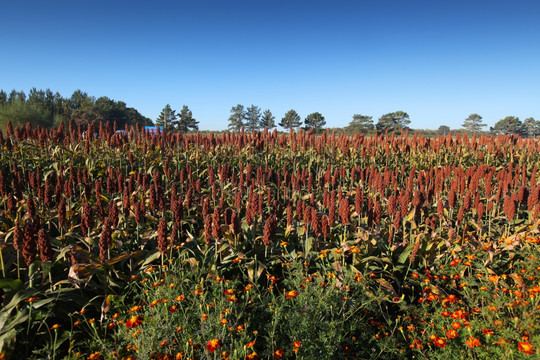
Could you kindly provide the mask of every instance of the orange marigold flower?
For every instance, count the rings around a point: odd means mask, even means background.
[[[246,347],[250,348],[254,346],[256,341],[254,340],[246,344]]]
[[[129,312],[131,313],[141,310],[142,307],[140,306],[134,306],[130,308]]]
[[[410,348],[412,349],[416,349],[414,348],[421,350],[422,348],[422,341],[420,339],[416,339],[411,343]]]
[[[434,341],[435,345],[440,348],[444,348],[447,344],[447,342],[445,338],[443,338],[437,337]]]
[[[285,296],[287,298],[296,298],[294,297],[298,296],[298,292],[294,290],[290,290],[292,291],[288,291]]]
[[[217,339],[213,339],[208,342],[206,347],[207,349],[210,353],[214,353],[217,348],[222,346],[222,344],[221,340],[216,338]]]
[[[164,347],[169,345],[171,343],[167,340],[163,340],[160,344],[161,347]]]
[[[298,340],[293,342],[293,350],[296,354],[299,350],[301,345],[301,341]]]
[[[30,303],[32,303],[38,300],[38,298],[36,297],[31,297],[27,299],[26,298],[25,302]]]
[[[173,300],[178,301],[182,301],[186,298],[185,297],[184,295],[180,295],[178,296]]]
[[[528,342],[523,341],[518,343],[518,350],[526,354],[528,354],[532,355],[533,353],[533,345]]]
[[[135,316],[135,315],[126,321],[126,328],[135,328],[139,326],[143,321],[143,317],[141,316]]]
[[[173,313],[178,310],[179,306],[178,308],[178,305],[174,305],[172,306],[167,310],[171,313]]]
[[[232,295],[237,294],[235,293],[237,292],[232,289],[227,289],[224,293],[224,295]]]
[[[485,334],[483,335],[489,336],[493,336],[494,334],[495,333],[491,330],[486,328],[483,328],[482,331]]]
[[[55,330],[61,327],[63,325],[58,324],[54,324],[50,329],[51,330]]]
[[[273,358],[278,359],[279,359],[283,358],[284,352],[284,350],[282,349],[278,349],[274,351]]]
[[[453,339],[457,337],[458,335],[458,333],[456,329],[450,329],[446,332],[446,336],[450,339]]]
[[[476,347],[481,345],[480,340],[472,336],[470,336],[468,340],[464,342],[472,349]]]

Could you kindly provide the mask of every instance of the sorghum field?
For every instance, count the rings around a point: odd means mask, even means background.
[[[125,134],[115,133],[112,124],[84,130],[73,127],[50,130],[10,127],[0,137],[0,256],[1,264],[0,351],[2,359],[385,359],[532,359],[540,356],[540,180],[540,140],[513,137],[442,136],[432,139],[406,133],[375,136],[269,132],[213,134],[146,134],[137,128],[128,128]]]

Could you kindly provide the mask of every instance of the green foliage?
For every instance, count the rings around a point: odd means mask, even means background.
[[[540,120],[535,120],[535,119],[531,117],[524,119],[523,125],[526,131],[527,136],[533,138],[537,138],[540,134]]]
[[[372,116],[369,116],[358,114],[353,115],[353,119],[345,129],[349,134],[358,133],[369,134],[373,133],[375,128],[373,123]]]
[[[176,110],[171,109],[171,107],[168,103],[163,109],[158,117],[155,122],[156,126],[160,126],[163,127],[164,131],[170,131],[174,129],[177,125],[177,119]]]
[[[245,114],[245,122],[244,124],[247,131],[251,132],[259,129],[260,124],[261,112],[260,108],[258,106],[252,105],[246,109]]]
[[[462,125],[463,128],[470,132],[478,132],[482,130],[482,128],[486,126],[487,125],[482,123],[482,116],[479,115],[475,113],[473,114],[472,114],[467,117]]]
[[[292,130],[296,129],[300,127],[302,123],[302,121],[300,117],[295,110],[292,109],[287,112],[278,125],[283,128],[288,130]]]
[[[233,106],[231,109],[231,114],[228,120],[229,120],[229,125],[228,127],[230,131],[239,132],[243,128],[245,124],[244,122],[246,118],[245,109],[244,111],[244,106],[240,104],[236,105],[238,106]]]
[[[177,115],[178,117],[176,129],[177,130],[183,133],[187,133],[189,131],[198,130],[199,128],[198,126],[199,122],[195,119],[193,117],[192,111],[185,105],[183,105],[181,112]]]
[[[450,132],[451,131],[449,126],[443,125],[442,125],[438,127],[437,133],[440,135],[448,135]]]
[[[261,129],[271,129],[276,127],[275,121],[275,117],[269,109],[267,109],[263,112],[259,125]]]
[[[526,135],[527,131],[523,124],[518,117],[508,116],[496,122],[493,128],[493,131],[498,134],[507,135],[511,134],[522,135]]]
[[[385,114],[380,117],[377,124],[376,123],[376,128],[378,133],[383,133],[387,131],[392,132],[398,132],[407,129],[408,124],[411,122],[407,113],[402,111],[396,111],[396,112]]]
[[[310,114],[305,118],[304,122],[305,126],[304,129],[307,130],[313,130],[314,134],[319,134],[323,132],[323,128],[326,124],[326,121],[324,117],[321,113],[317,112],[315,112]]]

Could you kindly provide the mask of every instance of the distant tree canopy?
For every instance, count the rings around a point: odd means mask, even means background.
[[[323,128],[326,124],[326,120],[322,114],[318,112],[315,112],[308,115],[307,116],[304,121],[305,127],[303,128],[307,131],[312,129],[315,134],[319,134],[323,132]]]
[[[33,126],[47,127],[57,127],[61,123],[65,124],[72,120],[76,125],[86,126],[91,123],[104,122],[117,122],[117,129],[123,129],[127,125],[151,125],[152,121],[148,118],[141,115],[136,109],[129,107],[123,101],[115,101],[106,97],[95,98],[80,90],[76,90],[69,99],[62,97],[58,92],[54,93],[49,89],[45,90],[39,90],[32,88],[27,95],[22,91],[13,90],[8,94],[0,89],[0,129],[5,129],[9,120],[15,126],[20,126],[29,123]]]
[[[351,134],[358,133],[368,134],[373,133],[375,127],[373,123],[372,116],[368,116],[359,114],[354,114],[353,119],[345,129],[346,132]]]
[[[402,111],[397,111],[391,113],[385,114],[380,117],[376,126],[377,132],[379,133],[383,133],[387,131],[392,132],[397,132],[408,128],[408,124],[411,122],[407,113]]]
[[[527,129],[519,119],[518,117],[512,116],[508,116],[496,122],[493,128],[493,131],[498,134],[506,135],[511,134],[515,134],[525,136],[527,135]]]
[[[289,130],[293,130],[298,128],[302,125],[302,121],[300,117],[297,112],[293,109],[292,109],[287,112],[278,125],[285,129]]]
[[[472,114],[467,117],[462,125],[462,127],[471,132],[478,132],[482,130],[482,128],[486,126],[487,125],[482,123],[482,116],[479,115],[475,113],[473,114]]]

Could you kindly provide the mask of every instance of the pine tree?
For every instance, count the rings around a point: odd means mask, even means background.
[[[283,128],[290,130],[295,129],[301,126],[302,125],[302,121],[300,117],[295,110],[292,109],[287,112],[278,125],[282,127]]]
[[[237,106],[233,106],[231,109],[231,114],[228,120],[229,120],[229,125],[228,127],[230,131],[234,131],[238,132],[239,131],[244,127],[245,113],[244,106],[239,104]]]
[[[322,114],[318,112],[315,112],[310,114],[305,118],[304,122],[305,126],[303,129],[308,130],[312,129],[314,133],[318,134],[322,132],[323,128],[326,124],[326,120]]]
[[[198,126],[199,122],[195,119],[194,120],[191,109],[190,111],[188,107],[189,106],[183,105],[182,109],[179,115],[178,116],[177,126],[177,130],[183,133],[185,133],[191,130],[199,130]]]
[[[487,125],[482,123],[482,116],[479,115],[475,113],[470,115],[467,117],[462,125],[465,129],[471,132],[478,132],[482,130],[482,128],[486,126]]]
[[[167,131],[173,129],[177,125],[176,122],[177,115],[175,110],[172,110],[169,104],[167,104],[161,112],[155,123],[157,127],[158,126],[162,126],[164,131]]]
[[[271,129],[275,127],[275,117],[269,109],[265,110],[262,116],[259,124],[260,128],[265,129]]]
[[[261,117],[260,108],[254,105],[250,105],[252,106],[248,107],[245,113],[245,117],[246,123],[245,121],[246,130],[251,132],[252,131],[257,130],[259,129],[260,117]]]
[[[365,134],[373,132],[375,127],[373,123],[372,116],[361,115],[359,114],[354,114],[353,119],[346,128],[347,132],[352,133],[363,133]]]

